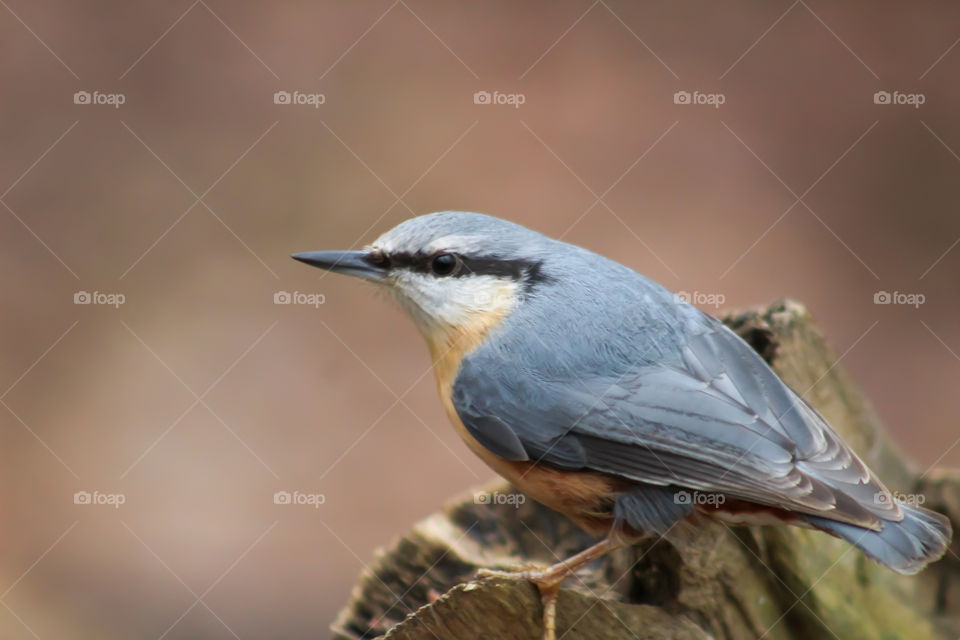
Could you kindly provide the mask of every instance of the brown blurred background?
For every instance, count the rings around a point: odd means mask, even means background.
[[[0,638],[321,638],[374,548],[388,543],[452,495],[493,475],[458,441],[441,411],[422,340],[401,313],[354,280],[325,276],[287,258],[293,251],[360,246],[411,215],[451,208],[493,213],[606,254],[678,291],[699,292],[702,308],[736,308],[790,296],[805,302],[898,441],[919,466],[958,464],[960,203],[960,6],[943,3],[833,3],[421,2],[66,2],[0,1],[0,202],[4,309],[0,420],[3,440]],[[276,505],[279,490],[324,495],[323,505]],[[474,104],[477,91],[523,94],[523,105]],[[122,506],[73,504],[78,491],[123,495]],[[722,106],[674,103],[677,91],[722,94]],[[322,306],[274,304],[282,291],[324,295]],[[323,94],[323,105],[274,103],[276,91]],[[123,294],[123,305],[75,304],[77,292],[113,294]],[[873,303],[880,291],[924,295],[923,305]],[[877,91],[923,95],[923,105],[874,103]]]

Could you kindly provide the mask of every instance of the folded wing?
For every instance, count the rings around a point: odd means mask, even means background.
[[[514,360],[481,350],[464,360],[454,386],[454,404],[465,426],[481,444],[508,460],[529,460],[559,469],[599,471],[649,484],[723,493],[739,499],[875,529],[884,521],[900,521],[904,515],[887,490],[812,407],[783,383],[747,344],[712,317],[664,364],[641,364],[616,375],[589,374],[571,363],[570,375],[549,377],[539,371],[519,370]]]

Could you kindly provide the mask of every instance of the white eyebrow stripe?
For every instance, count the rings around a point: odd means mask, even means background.
[[[457,235],[448,235],[433,240],[426,248],[430,252],[445,250],[449,250],[453,251],[457,248],[469,247],[473,236]]]

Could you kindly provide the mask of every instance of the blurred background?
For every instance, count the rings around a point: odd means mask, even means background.
[[[376,547],[386,545],[450,497],[493,476],[459,441],[442,413],[422,339],[399,311],[357,281],[325,275],[288,259],[292,251],[360,247],[407,217],[448,208],[492,213],[595,250],[635,268],[714,313],[790,296],[805,303],[904,451],[921,467],[959,464],[960,369],[960,120],[960,6],[947,3],[699,2],[261,2],[209,0],[157,2],[2,0],[0,4],[0,262],[3,294],[0,418],[3,458],[0,638],[321,638]],[[274,494],[285,491],[304,504],[275,504]]]

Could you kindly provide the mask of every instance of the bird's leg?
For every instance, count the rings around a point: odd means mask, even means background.
[[[587,564],[624,544],[620,537],[611,532],[606,538],[569,558],[546,568],[525,570],[514,572],[500,572],[481,570],[480,575],[495,575],[531,580],[538,588],[544,610],[543,617],[544,634],[542,640],[556,640],[556,606],[560,587],[564,580],[579,569]]]
[[[543,569],[523,572],[525,577],[538,585],[546,586],[559,585],[571,574],[575,572],[585,565],[613,550],[623,545],[623,542],[613,535],[609,535],[601,541],[574,555],[562,561]]]

